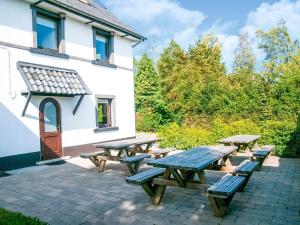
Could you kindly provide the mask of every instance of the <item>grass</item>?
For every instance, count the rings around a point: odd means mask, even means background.
[[[18,212],[12,212],[2,208],[0,208],[0,225],[46,225],[48,224],[42,221],[37,218],[31,217],[29,216],[25,216]]]

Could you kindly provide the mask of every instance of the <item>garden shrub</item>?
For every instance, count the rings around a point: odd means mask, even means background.
[[[199,127],[181,127],[177,124],[176,123],[172,123],[168,125],[161,128],[159,132],[159,137],[162,137],[162,141],[160,143],[161,147],[174,147],[178,149],[187,149],[201,145],[205,145],[212,144],[213,142],[212,135],[210,131]]]
[[[157,130],[160,127],[161,115],[157,113],[154,113],[149,110],[143,110],[142,112],[136,113],[136,129],[139,131],[149,132],[153,132]]]
[[[284,157],[297,157],[297,151],[300,147],[295,146],[294,147],[292,143],[290,143],[293,137],[294,132],[296,132],[296,124],[289,121],[280,121],[268,120],[270,121],[265,121],[262,125],[262,137],[259,141],[263,144],[272,144],[276,145],[275,152],[276,155]],[[300,156],[299,154],[298,157]]]
[[[12,212],[2,208],[0,208],[0,225],[47,225],[47,223],[43,222],[37,218],[32,217],[28,216],[25,216],[18,212]]]
[[[238,134],[260,134],[261,130],[259,126],[254,122],[248,119],[243,119],[235,121],[230,121],[224,122],[224,119],[218,118],[214,120],[213,125],[213,132],[212,132],[215,137],[216,141],[223,138]]]
[[[213,122],[213,126],[209,129],[206,125],[205,128],[199,126],[195,127],[185,126],[181,126],[176,123],[172,123],[161,128],[158,133],[159,137],[162,138],[161,147],[174,147],[178,149],[189,149],[196,146],[217,144],[218,140],[227,137],[238,134],[258,134],[263,135],[259,141],[259,144],[272,144],[276,145],[275,154],[282,157],[300,157],[300,124],[296,127],[295,123],[288,121],[275,121],[271,120],[262,122],[259,124],[250,120],[246,119],[230,122],[226,122],[219,118]]]

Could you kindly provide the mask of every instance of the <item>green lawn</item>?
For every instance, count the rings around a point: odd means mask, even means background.
[[[36,218],[25,216],[18,212],[12,212],[5,209],[0,208],[0,225],[46,225],[48,224]]]

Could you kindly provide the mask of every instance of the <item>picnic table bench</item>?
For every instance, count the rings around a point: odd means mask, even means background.
[[[80,154],[80,157],[86,159],[90,159],[91,162],[95,165],[98,170],[98,172],[103,172],[106,164],[107,159],[108,159],[106,155],[105,157],[104,151],[98,151],[96,152],[90,153]]]
[[[227,146],[231,146],[233,145],[238,147],[237,151],[243,150],[246,151],[251,151],[256,144],[256,143],[261,136],[259,135],[236,135],[234,136],[233,136],[219,140],[219,143],[223,144]]]
[[[155,194],[157,189],[157,185],[152,184],[152,179],[161,175],[165,172],[165,169],[163,168],[153,168],[143,172],[126,178],[127,183],[139,185],[141,185],[145,192],[151,197],[153,197]]]
[[[230,202],[231,202],[234,195],[238,189],[242,186],[245,181],[245,177],[240,176],[236,176],[226,175],[223,178],[212,186],[208,188],[208,198],[211,203],[212,206],[214,211],[214,215],[218,217],[223,217],[227,210],[228,210]]]
[[[241,186],[239,190],[242,191],[244,191],[245,188],[250,179],[251,176],[253,172],[258,165],[260,163],[249,160],[245,160],[239,165],[235,168],[234,169],[231,173],[234,175],[241,176],[245,177],[245,181],[242,186]]]
[[[274,145],[267,145],[260,147],[255,150],[252,155],[251,159],[258,162],[258,164],[259,164],[257,168],[259,169],[261,168],[264,161],[269,155],[271,152],[275,147]]]
[[[120,159],[121,162],[126,164],[128,168],[131,175],[133,175],[137,174],[139,168],[141,164],[144,159],[152,157],[148,154],[141,154],[139,155],[129,157],[125,157]]]

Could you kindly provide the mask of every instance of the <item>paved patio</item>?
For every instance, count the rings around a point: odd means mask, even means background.
[[[214,224],[239,224],[244,225],[253,224],[257,225],[278,224],[287,225],[300,224],[300,159],[285,159],[272,156],[265,161],[262,170],[253,174],[245,192],[236,194],[231,204],[229,213],[222,219],[212,216],[212,209],[206,197],[199,191],[174,188],[167,188],[162,204],[156,207],[150,204],[147,196],[140,187],[128,185],[124,179],[128,174],[125,166],[117,163],[109,163],[107,172],[97,173],[90,161],[77,158],[71,159],[67,163],[59,165],[34,167],[17,171],[12,175],[0,178],[0,206],[12,210],[19,211],[27,215],[38,217],[52,225],[101,224],[147,224],[151,225],[174,224],[203,224],[207,225]]]

